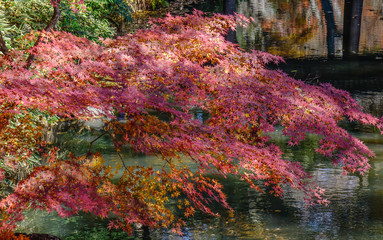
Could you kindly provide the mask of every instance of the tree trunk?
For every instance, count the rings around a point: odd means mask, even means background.
[[[344,11],[344,15],[343,38],[343,58],[349,58],[357,56],[359,49],[359,45],[360,33],[361,23],[363,4],[363,0],[345,0]]]
[[[50,21],[44,30],[48,32],[51,31],[53,31],[60,17],[61,13],[60,8],[60,4],[61,0],[52,0],[51,2],[54,9],[54,12]],[[31,53],[28,57],[26,61],[26,65],[24,67],[25,69],[29,69],[30,68],[35,57],[35,54]],[[37,47],[41,40],[41,33],[38,38],[33,47]]]
[[[235,13],[236,9],[236,0],[225,0],[223,9],[224,13],[230,15]],[[226,40],[231,41],[229,42],[237,43],[236,35],[236,31],[230,30],[229,30],[228,34],[227,32]]]
[[[334,16],[334,12],[332,4],[329,0],[321,0],[322,8],[325,17],[327,33],[326,39],[327,43],[328,54],[328,58],[331,59],[335,57],[335,37],[339,37],[339,34],[336,27]]]
[[[150,0],[134,0],[133,5],[134,11],[146,11],[150,9],[151,8],[151,4]]]

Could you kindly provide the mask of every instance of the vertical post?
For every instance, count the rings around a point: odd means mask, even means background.
[[[148,226],[143,226],[143,234],[142,239],[145,240],[151,240],[150,234],[150,230]]]
[[[224,5],[224,13],[227,14],[233,14],[236,10],[236,0],[225,0]]]
[[[224,14],[229,14],[227,15],[234,14],[236,10],[236,0],[225,0],[224,2],[224,6],[223,8]],[[228,35],[227,33],[226,40],[227,40],[234,43],[237,43],[236,35],[236,31],[229,30]]]
[[[349,58],[357,56],[359,49],[360,32],[362,15],[363,4],[363,0],[345,0],[344,11],[343,39],[343,58]]]
[[[334,12],[332,4],[329,0],[321,0],[322,8],[323,13],[324,13],[326,24],[327,34],[326,38],[327,42],[328,56],[329,59],[333,59],[335,56],[335,37],[338,36],[337,30],[336,26],[333,12]]]

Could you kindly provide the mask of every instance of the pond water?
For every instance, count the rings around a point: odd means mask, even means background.
[[[182,237],[172,235],[168,232],[157,231],[152,233],[153,239],[322,239],[383,239],[383,137],[374,129],[356,124],[349,124],[344,126],[362,140],[375,152],[376,156],[371,162],[372,169],[365,176],[343,175],[341,170],[322,160],[320,156],[315,154],[314,149],[317,143],[315,137],[304,142],[301,146],[293,148],[285,147],[286,157],[301,161],[313,176],[313,181],[326,190],[326,196],[330,201],[329,206],[306,206],[300,193],[288,188],[284,198],[280,199],[260,194],[236,179],[231,178],[223,181],[231,205],[236,210],[233,215],[223,213],[221,218],[217,219],[201,216],[197,216],[189,221]],[[309,81],[330,82],[340,88],[348,90],[366,111],[378,116],[383,116],[383,62],[362,60],[357,61],[299,60],[292,60],[281,66],[284,70],[292,75],[309,78]],[[283,145],[284,139],[276,134],[275,140]],[[359,68],[364,74],[356,74]]]
[[[293,148],[285,147],[286,157],[300,160],[313,176],[313,180],[320,186],[326,189],[326,196],[330,201],[329,206],[306,206],[300,193],[288,188],[283,199],[260,194],[234,178],[222,180],[231,205],[235,210],[234,214],[222,212],[222,218],[212,218],[205,215],[198,215],[189,220],[187,226],[183,230],[183,236],[177,236],[168,231],[158,230],[150,233],[151,239],[310,239],[383,239],[383,137],[373,129],[354,124],[344,126],[364,142],[375,152],[376,156],[371,162],[372,169],[365,176],[343,175],[341,170],[322,160],[314,151],[316,143],[315,138],[305,141],[301,146]],[[339,88],[348,90],[366,111],[378,116],[383,116],[383,63],[382,59],[383,37],[383,0],[365,0],[363,5],[359,46],[359,55],[369,56],[352,60],[339,60],[342,55],[342,41],[344,0],[251,0],[237,2],[236,10],[245,15],[254,17],[256,21],[250,29],[237,29],[236,39],[243,48],[253,48],[281,55],[288,59],[286,64],[278,66],[291,75],[314,84],[321,82],[329,82]],[[63,220],[52,214],[32,212],[20,226],[19,231],[49,233],[63,238],[72,234],[78,230],[80,225],[86,223],[89,229],[97,225],[104,225],[88,216],[82,216],[74,220]],[[222,11],[229,9],[222,6],[231,1],[213,0],[196,7],[211,11]],[[128,164],[159,165],[154,157],[143,156],[125,158]],[[119,160],[117,154],[109,153],[104,156],[111,164]],[[276,136],[276,141],[283,143],[284,139]],[[329,60],[333,55],[335,59]]]
[[[244,49],[255,49],[265,51],[288,58],[336,57],[342,57],[345,45],[362,55],[378,55],[383,53],[383,0],[353,0],[358,6],[345,5],[345,0],[237,0],[207,0],[202,3],[192,6],[207,12],[221,12],[230,13],[235,11],[248,17],[252,17],[256,20],[247,28],[237,28],[236,38],[230,37],[231,41],[235,39]],[[351,20],[357,19],[360,21],[348,23],[351,17]],[[344,30],[348,34],[343,34]]]

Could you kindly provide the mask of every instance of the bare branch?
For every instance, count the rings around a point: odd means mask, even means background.
[[[118,151],[116,151],[124,167],[127,171],[129,171],[121,155]]]
[[[54,12],[52,17],[50,21],[44,30],[47,31],[52,31],[56,25],[58,21],[61,14],[61,12],[59,8],[59,4],[60,0],[55,0],[54,3],[53,8],[54,6]]]
[[[117,153],[125,169],[128,171],[128,169],[124,161],[122,156],[116,148],[116,153]],[[108,131],[107,133],[108,133],[112,140],[113,140],[113,138],[112,134]]]
[[[57,23],[60,17],[61,13],[60,9],[59,8],[59,4],[61,0],[52,0],[52,5],[54,8],[54,12],[52,17],[50,21],[44,30],[48,32],[53,30]],[[25,69],[29,69],[30,68],[35,57],[35,54],[31,53],[27,59],[26,62]],[[33,47],[37,47],[41,40],[41,35],[40,35],[35,43]]]
[[[103,133],[96,138],[90,142],[90,145],[88,150],[88,154],[91,154],[91,150],[93,143],[103,136],[110,133],[107,132],[105,132]]]
[[[107,134],[113,139],[113,137],[109,131],[106,131],[90,142],[90,145],[88,150],[88,154],[89,156],[91,154],[91,150],[92,144],[103,136]],[[116,152],[118,155],[125,169],[128,171],[128,169],[125,163],[121,154],[117,151]]]

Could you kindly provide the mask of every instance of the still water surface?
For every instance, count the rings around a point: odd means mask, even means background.
[[[229,13],[235,11],[248,17],[252,17],[256,20],[247,28],[238,28],[236,34],[236,41],[245,49],[255,49],[268,52],[288,58],[336,57],[342,57],[343,53],[343,30],[351,28],[351,26],[345,25],[344,19],[345,7],[345,0],[236,0],[206,0],[194,7],[207,12],[223,12]],[[362,0],[363,3],[361,7],[359,28],[353,32],[352,36],[358,35],[359,40],[355,47],[360,55],[383,54],[383,0]],[[354,12],[353,18],[357,17]],[[356,2],[361,0],[352,0]]]

